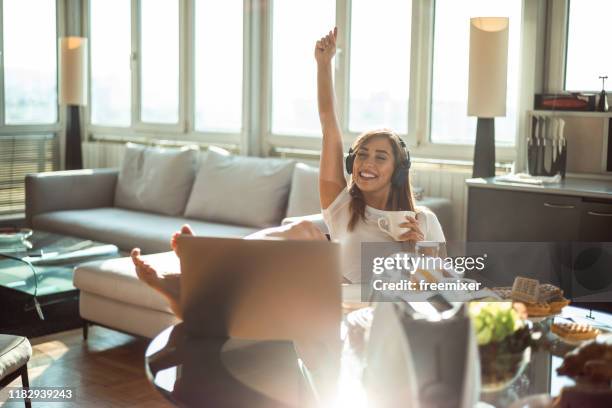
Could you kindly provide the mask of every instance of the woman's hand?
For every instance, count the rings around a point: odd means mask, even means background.
[[[329,31],[329,32],[326,36],[321,38],[316,44],[315,51],[315,58],[318,64],[323,64],[330,63],[334,56],[336,52],[337,26],[333,31]]]
[[[415,242],[424,240],[424,235],[420,227],[416,218],[410,216],[406,216],[406,221],[400,224],[400,227],[405,228],[410,228],[410,230],[399,237],[399,241],[415,241]]]

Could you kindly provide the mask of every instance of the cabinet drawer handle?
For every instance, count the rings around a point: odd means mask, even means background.
[[[588,215],[604,217],[612,217],[612,213],[604,213],[593,211],[588,211],[587,213]]]
[[[551,208],[568,209],[573,209],[576,207],[573,205],[553,204],[551,203],[545,202],[544,201],[544,206],[547,207]]]

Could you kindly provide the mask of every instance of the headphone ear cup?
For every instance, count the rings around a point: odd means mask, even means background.
[[[345,160],[346,171],[348,174],[352,174],[353,169],[353,165],[355,158],[352,148],[351,148]]]
[[[406,156],[406,162],[402,165],[405,167],[406,171],[410,169],[411,165],[411,160],[409,151],[406,144],[402,138],[398,136],[400,144],[404,151]]]
[[[403,185],[407,182],[408,176],[409,166],[409,162],[401,165],[396,168],[392,176],[392,183],[394,186],[399,187]]]
[[[406,161],[405,166],[407,172],[411,167],[411,160],[409,151],[406,149],[405,148],[406,154]]]

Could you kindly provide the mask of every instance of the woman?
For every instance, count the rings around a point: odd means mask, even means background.
[[[361,242],[394,241],[391,237],[379,229],[378,219],[391,211],[417,211],[417,217],[406,216],[400,226],[409,229],[399,237],[398,241],[428,241],[445,242],[444,235],[435,214],[426,209],[416,210],[408,176],[410,157],[403,141],[393,131],[386,129],[368,131],[360,135],[353,144],[346,162],[351,179],[348,186],[344,175],[342,135],[337,116],[332,77],[332,60],[336,52],[337,27],[316,43],[315,52],[317,67],[318,107],[323,136],[319,180],[321,208],[332,238],[341,242],[344,273],[345,277],[352,282],[361,281]]]

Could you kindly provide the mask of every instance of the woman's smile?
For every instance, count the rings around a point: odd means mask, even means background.
[[[369,171],[365,170],[367,171],[360,171],[359,173],[359,177],[363,179],[367,182],[375,179],[378,178],[378,175],[373,172]]]

